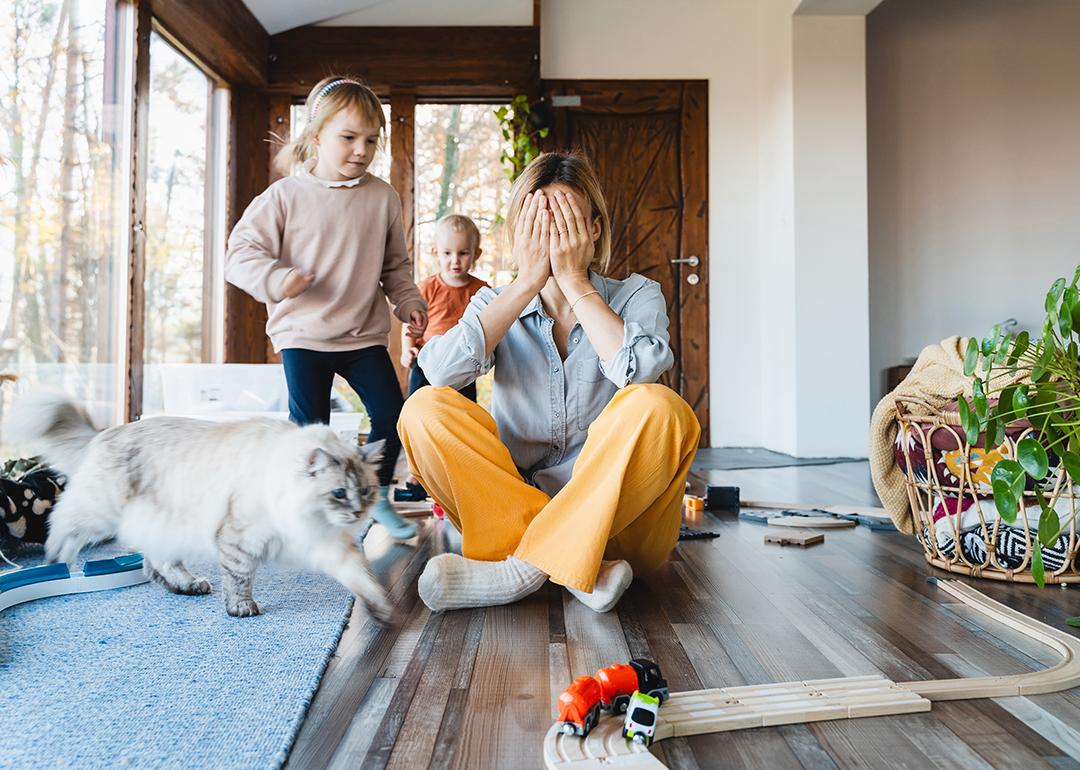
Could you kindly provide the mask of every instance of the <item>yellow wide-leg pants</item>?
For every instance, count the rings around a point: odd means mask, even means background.
[[[424,387],[406,401],[398,427],[411,470],[461,533],[463,555],[474,560],[501,560],[512,555],[541,569],[556,583],[590,593],[602,559],[626,559],[636,574],[648,573],[664,562],[677,542],[686,477],[698,443],[700,427],[691,408],[674,392],[661,384],[631,385],[619,390],[592,425],[572,471],[572,478],[553,498],[523,481],[490,413],[449,387]]]

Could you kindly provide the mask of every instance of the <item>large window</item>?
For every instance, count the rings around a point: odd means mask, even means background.
[[[502,225],[509,189],[509,181],[499,159],[503,150],[508,149],[494,111],[498,105],[482,104],[418,104],[415,113],[416,221],[415,235],[417,278],[423,278],[438,272],[438,261],[433,257],[435,222],[448,213],[463,214],[473,219],[481,233],[482,256],[474,273],[494,286],[510,281],[512,267]]]
[[[0,183],[0,371],[20,376],[22,389],[41,383],[62,387],[83,399],[101,424],[118,422],[122,417],[123,401],[130,178],[130,115],[133,7],[125,3],[73,0],[52,3],[12,0],[0,12]]]

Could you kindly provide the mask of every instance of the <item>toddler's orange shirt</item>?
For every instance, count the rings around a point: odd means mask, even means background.
[[[466,285],[459,287],[448,286],[441,278],[438,273],[420,281],[417,285],[428,306],[428,324],[420,344],[428,342],[432,338],[443,334],[456,325],[464,313],[472,296],[482,288],[489,286],[486,282],[472,275]]]

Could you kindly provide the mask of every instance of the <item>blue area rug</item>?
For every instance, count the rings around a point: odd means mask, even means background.
[[[0,611],[0,768],[277,768],[283,763],[349,615],[352,599],[348,591],[327,576],[276,567],[259,568],[254,595],[264,614],[254,618],[231,618],[225,612],[216,564],[191,564],[192,572],[210,578],[215,592],[203,597],[175,596],[153,583],[107,591],[39,600]],[[81,558],[107,558],[123,552],[106,546],[84,552]],[[33,566],[41,557],[15,556],[21,566]]]

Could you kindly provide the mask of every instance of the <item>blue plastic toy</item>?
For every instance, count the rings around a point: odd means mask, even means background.
[[[130,554],[114,558],[84,562],[82,571],[71,572],[66,564],[54,564],[19,569],[0,574],[0,611],[20,603],[53,596],[111,589],[141,584],[149,581],[142,570],[143,560],[141,554]]]

